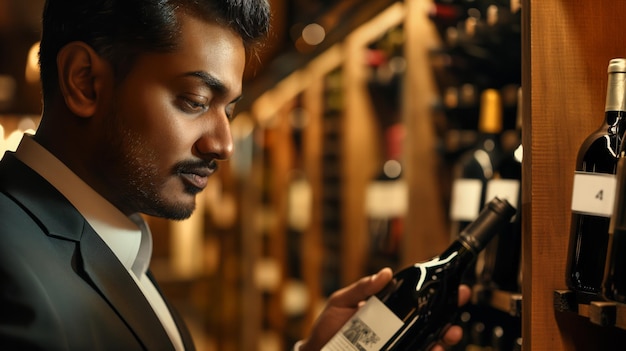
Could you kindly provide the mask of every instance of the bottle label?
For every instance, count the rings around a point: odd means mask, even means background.
[[[404,180],[396,180],[392,181],[374,181],[369,184],[366,191],[366,199],[365,204],[366,208],[366,212],[370,217],[377,218],[385,218],[403,216],[406,214],[408,207],[408,186]]]
[[[487,184],[486,195],[486,199],[485,203],[487,203],[496,197],[507,200],[513,207],[517,208],[519,199],[520,189],[520,184],[519,180],[513,179],[492,179]]]
[[[480,211],[482,190],[482,181],[478,179],[456,179],[452,186],[451,200],[450,217],[453,221],[473,221],[478,215]]]
[[[322,349],[322,351],[374,351],[378,350],[393,337],[396,332],[403,326],[403,322],[376,297],[372,296],[327,344]]]
[[[614,202],[616,183],[615,175],[603,173],[576,172],[574,176],[572,202],[572,211],[587,214],[605,217],[609,217],[612,215]]]

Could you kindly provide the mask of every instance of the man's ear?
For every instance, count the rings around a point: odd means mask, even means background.
[[[94,115],[97,109],[98,103],[98,99],[101,98],[102,91],[106,86],[105,82],[111,78],[108,64],[88,45],[82,42],[71,42],[64,46],[59,52],[57,56],[57,63],[59,79],[59,86],[68,108],[76,115],[80,117],[90,117]]]

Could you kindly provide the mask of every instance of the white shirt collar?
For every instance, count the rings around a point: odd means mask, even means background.
[[[48,181],[66,197],[82,215],[113,252],[124,266],[140,278],[147,270],[150,262],[152,251],[152,238],[149,229],[142,216],[137,213],[128,217],[89,186],[58,159],[38,143],[29,135],[24,135],[16,151],[16,157]]]

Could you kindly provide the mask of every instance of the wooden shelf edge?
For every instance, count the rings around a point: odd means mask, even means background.
[[[522,295],[521,293],[505,291],[496,289],[492,289],[479,285],[472,289],[473,294],[472,301],[477,304],[482,304],[490,306],[498,310],[509,314],[514,317],[521,317],[522,311]]]
[[[604,327],[614,327],[626,330],[626,304],[610,301],[595,301],[579,303],[576,298],[576,294],[569,290],[554,290],[554,305],[555,311],[560,313],[567,312],[572,312],[584,317],[588,318],[590,322],[596,325]]]

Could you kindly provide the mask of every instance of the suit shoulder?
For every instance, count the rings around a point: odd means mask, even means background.
[[[12,199],[3,193],[0,193],[0,237],[5,233],[19,231],[21,232],[27,229],[34,229],[39,227],[33,218],[17,203]]]

